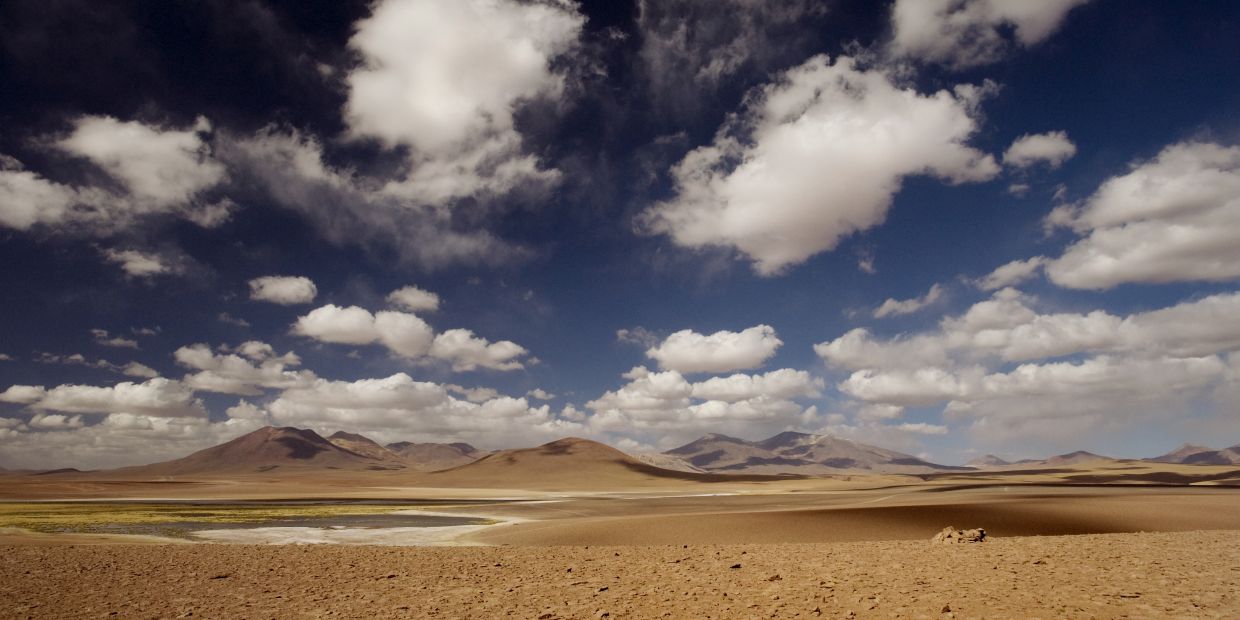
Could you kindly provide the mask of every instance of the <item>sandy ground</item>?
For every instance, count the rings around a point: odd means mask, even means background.
[[[1200,532],[1001,538],[982,544],[948,546],[922,540],[835,544],[404,548],[363,546],[125,545],[89,546],[13,546],[0,548],[0,618],[190,617],[273,618],[371,617],[520,618],[795,617],[1054,617],[1237,617],[1240,613],[1240,531]]]
[[[948,524],[983,528],[998,537],[1240,528],[1240,489],[1185,487],[1009,487],[948,490],[915,486],[842,492],[707,497],[577,498],[546,504],[517,504],[456,509],[460,514],[485,513],[490,516],[527,518],[527,522],[481,529],[465,538],[488,544],[541,545],[585,545],[803,543],[924,539]]]
[[[1034,472],[996,472],[925,479],[905,476],[845,476],[807,480],[709,483],[655,480],[628,488],[559,488],[533,484],[508,488],[418,486],[391,475],[325,474],[313,480],[299,477],[180,480],[131,480],[92,476],[0,476],[0,499],[217,498],[523,499],[518,503],[459,504],[434,510],[496,519],[503,524],[448,531],[355,532],[234,530],[220,539],[236,542],[385,542],[388,546],[350,545],[155,544],[155,539],[83,534],[49,535],[0,530],[0,618],[185,617],[272,618],[321,617],[567,618],[612,617],[990,617],[1240,617],[1240,488],[1227,487],[1236,470],[1120,464]],[[943,546],[928,542],[933,533],[947,525],[986,528],[996,540],[980,545]],[[399,547],[428,542],[483,546]]]

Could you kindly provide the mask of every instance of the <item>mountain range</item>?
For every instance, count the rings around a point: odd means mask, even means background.
[[[471,462],[484,453],[467,444],[411,444],[404,442],[384,446],[362,435],[340,431],[326,438],[309,429],[269,426],[176,460],[116,470],[122,473],[165,476],[232,473],[263,473],[275,470],[288,471],[319,469],[387,471],[401,470],[428,471],[448,468]]]
[[[759,441],[749,441],[720,434],[709,434],[689,443],[662,453],[663,457],[673,457],[698,470],[715,473],[782,474],[812,475],[838,473],[892,473],[917,474],[950,471],[964,471],[968,468],[934,464],[914,456],[828,435],[819,435],[787,431]]]
[[[1044,459],[1026,459],[1014,461],[1007,461],[994,455],[988,454],[969,461],[966,466],[977,469],[1001,469],[1015,467],[1034,468],[1067,466],[1090,462],[1112,462],[1121,460],[1085,451],[1077,451]],[[1178,464],[1223,465],[1240,465],[1240,444],[1219,450],[1187,443],[1168,453],[1160,456],[1140,460],[1147,462]]]
[[[911,455],[832,436],[787,431],[757,442],[712,433],[666,452],[630,455],[590,439],[566,438],[533,448],[485,452],[465,443],[425,443],[399,442],[382,445],[362,435],[340,431],[326,438],[309,429],[270,426],[171,461],[112,470],[121,475],[174,476],[300,472],[319,470],[373,471],[404,471],[429,474],[442,483],[501,483],[514,476],[550,481],[568,477],[578,481],[589,475],[617,479],[637,473],[646,478],[672,478],[709,481],[747,477],[874,473],[911,475],[996,469],[1060,467],[1115,459],[1083,450],[1039,460],[1031,459],[1010,462],[993,455],[981,456],[963,467],[935,464]],[[1240,465],[1240,444],[1220,450],[1188,444],[1146,462],[1182,464]],[[38,473],[82,473],[74,469]]]

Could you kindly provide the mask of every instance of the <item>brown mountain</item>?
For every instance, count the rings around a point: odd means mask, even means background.
[[[386,445],[385,449],[400,457],[407,466],[418,471],[438,471],[472,463],[487,454],[466,443],[422,443],[399,442]]]
[[[980,457],[975,458],[966,463],[966,466],[977,469],[983,469],[1007,466],[1013,464],[992,454],[987,454]]]
[[[345,450],[385,463],[390,463],[393,469],[400,469],[406,466],[405,461],[401,456],[385,447],[362,435],[342,431],[338,431],[327,438],[330,443]]]
[[[1216,450],[1204,446],[1189,444],[1184,444],[1172,452],[1146,460],[1156,462],[1190,464],[1225,465],[1240,464],[1240,444],[1221,450]]]
[[[232,474],[330,468],[355,470],[386,469],[388,464],[336,445],[311,430],[288,427],[272,427],[268,426],[219,445],[201,450],[180,459],[143,466],[123,468],[115,471],[119,473],[164,476],[228,473]]]
[[[1216,451],[1208,447],[1189,443],[1185,443],[1174,450],[1168,453],[1156,457],[1145,459],[1152,462],[1175,463],[1183,463],[1185,459],[1197,454]]]
[[[692,465],[708,472],[762,474],[822,474],[865,471],[880,473],[924,473],[968,469],[934,464],[910,455],[831,436],[792,432],[784,432],[764,440],[753,442],[718,434],[710,434],[683,446],[669,450],[665,454],[680,458]]]
[[[1054,456],[1039,462],[1032,463],[1035,464],[1040,464],[1054,467],[1098,461],[1113,461],[1115,459],[1082,450]]]
[[[1240,443],[1228,448],[1216,451],[1212,450],[1192,454],[1185,457],[1181,462],[1187,464],[1229,465],[1240,464]]]
[[[483,488],[560,489],[645,487],[686,480],[714,480],[726,477],[667,470],[644,463],[618,450],[597,442],[578,438],[565,438],[533,448],[499,451],[485,456],[470,464],[429,474],[425,480],[432,485]]]

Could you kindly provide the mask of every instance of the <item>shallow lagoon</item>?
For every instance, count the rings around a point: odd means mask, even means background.
[[[385,500],[362,500],[308,499],[248,501],[204,500],[29,502],[0,503],[0,528],[16,528],[45,533],[72,533],[155,536],[185,540],[215,540],[219,541],[357,543],[380,541],[384,544],[427,544],[445,541],[447,535],[461,533],[497,522],[490,519],[441,513],[454,507],[500,503],[491,501]]]

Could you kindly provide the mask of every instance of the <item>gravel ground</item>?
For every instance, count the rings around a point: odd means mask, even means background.
[[[452,618],[628,618],[883,617],[920,618],[963,617],[1240,617],[1240,531],[1186,532],[1004,538],[971,545],[945,545],[922,541],[763,545],[729,545],[399,548],[374,546],[125,545],[17,545],[0,547],[0,618],[110,618],[201,617],[214,618],[429,617]]]

